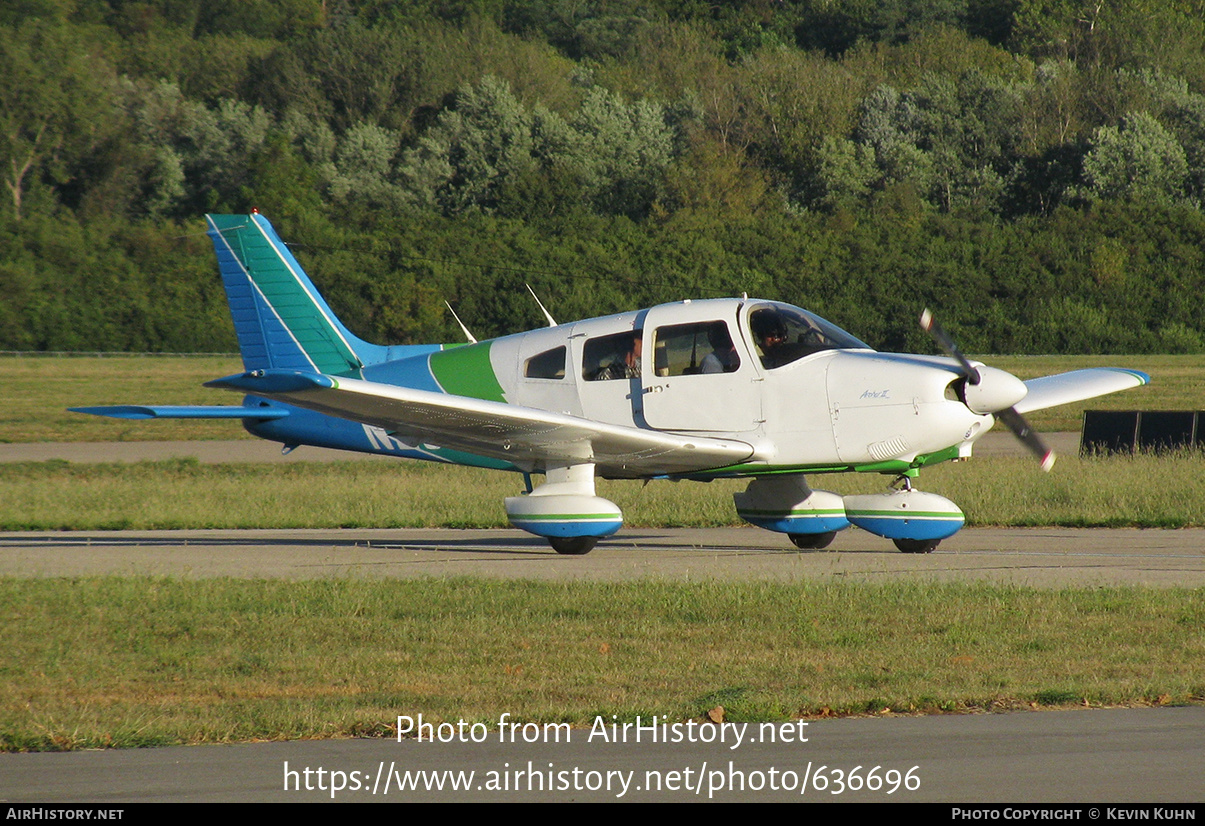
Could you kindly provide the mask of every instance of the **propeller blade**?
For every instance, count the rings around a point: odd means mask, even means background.
[[[968,383],[972,385],[978,385],[982,379],[979,372],[968,360],[945,330],[937,324],[933,315],[929,309],[925,307],[920,317],[921,328],[929,332],[944,352],[959,362]]]
[[[1054,451],[1048,447],[1038,434],[1015,408],[1010,407],[993,414],[1010,429],[1013,433],[1038,459],[1042,470],[1048,472],[1052,469],[1056,458]]]
[[[968,398],[968,406],[975,412],[990,412],[1007,426],[1021,443],[1038,458],[1042,471],[1050,472],[1056,458],[1054,453],[1013,406],[991,411],[978,405],[970,403]],[[977,386],[983,381],[983,374],[971,364],[950,336],[936,322],[930,310],[925,308],[920,317],[921,327],[931,334],[943,351],[958,362],[968,385]],[[999,391],[990,395],[1000,401],[1003,393],[1008,392],[1006,383],[1005,387],[992,386]],[[1021,384],[1014,378],[1009,376],[1014,383]],[[989,399],[978,399],[982,402]],[[993,371],[993,375],[1001,371]]]

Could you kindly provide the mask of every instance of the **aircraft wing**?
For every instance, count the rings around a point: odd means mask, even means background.
[[[1024,399],[1015,405],[1016,412],[1023,414],[1033,411],[1084,400],[1148,384],[1151,378],[1143,372],[1119,368],[1088,368],[1024,381],[1028,391]]]
[[[741,462],[753,455],[753,446],[737,440],[679,435],[605,423],[532,408],[357,379],[286,370],[258,370],[208,382],[206,386],[232,390],[281,401],[329,415],[380,427],[402,441],[444,447],[532,466],[533,470],[591,462],[602,472],[618,475],[640,475],[652,471],[669,474],[703,470]]]

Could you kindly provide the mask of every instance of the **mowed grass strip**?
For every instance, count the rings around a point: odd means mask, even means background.
[[[524,489],[517,474],[414,462],[366,462],[205,465],[188,459],[127,464],[74,464],[62,461],[0,464],[0,530],[80,530],[151,529],[500,527],[506,525],[502,501]],[[936,466],[922,472],[916,486],[950,498],[964,510],[969,524],[1000,526],[1141,527],[1175,528],[1205,525],[1205,458],[1195,452],[1177,455],[1094,458],[1061,457],[1052,473],[1044,474],[1026,457],[986,457]],[[734,512],[732,493],[745,488],[746,480],[719,480],[709,483],[655,481],[651,483],[599,481],[598,493],[620,505],[628,527],[700,527],[742,524]],[[893,477],[874,474],[809,476],[810,485],[848,495],[885,491]]]
[[[205,381],[243,371],[238,357],[209,356],[197,357],[146,356],[78,357],[0,356],[0,442],[133,441],[252,438],[236,421],[192,420],[120,420],[69,412],[72,407],[133,404],[142,405],[238,405],[242,399],[235,394],[202,387]]]
[[[1205,592],[1199,590],[1091,589],[1054,591],[991,585],[884,584],[797,584],[730,582],[547,583],[469,579],[436,579],[388,582],[342,579],[297,582],[106,577],[74,580],[0,580],[0,750],[45,750],[392,734],[397,714],[421,714],[430,721],[495,723],[504,711],[518,721],[588,725],[595,717],[695,719],[720,704],[731,721],[765,721],[815,715],[1190,703],[1205,701]]]
[[[195,405],[238,405],[238,395],[202,387],[205,381],[242,371],[241,361],[234,357],[60,357],[0,356],[0,442],[79,441],[133,441],[252,438],[235,422],[195,420],[122,421],[68,412],[69,407],[126,404]],[[989,365],[1012,371],[1023,379],[1094,366],[1114,366],[1142,370],[1152,375],[1152,384],[1142,388],[1028,415],[1031,424],[1042,431],[1080,431],[1083,409],[1195,410],[1203,406],[1200,389],[1205,383],[1205,355],[1160,356],[976,356]]]

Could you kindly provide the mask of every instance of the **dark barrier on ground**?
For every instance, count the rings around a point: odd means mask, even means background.
[[[1205,428],[1198,430],[1198,422],[1205,414],[1201,411],[1094,411],[1085,411],[1081,440],[1081,453],[1132,453],[1136,451],[1162,452],[1191,448],[1205,443]]]

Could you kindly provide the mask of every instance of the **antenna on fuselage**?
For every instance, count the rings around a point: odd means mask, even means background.
[[[528,284],[524,284],[536,302],[547,321],[549,327],[554,327],[558,326],[556,322],[537,296],[532,288]]]
[[[477,339],[475,338],[463,323],[449,303],[445,300],[445,304],[466,337],[469,343],[474,344],[478,343]]]

